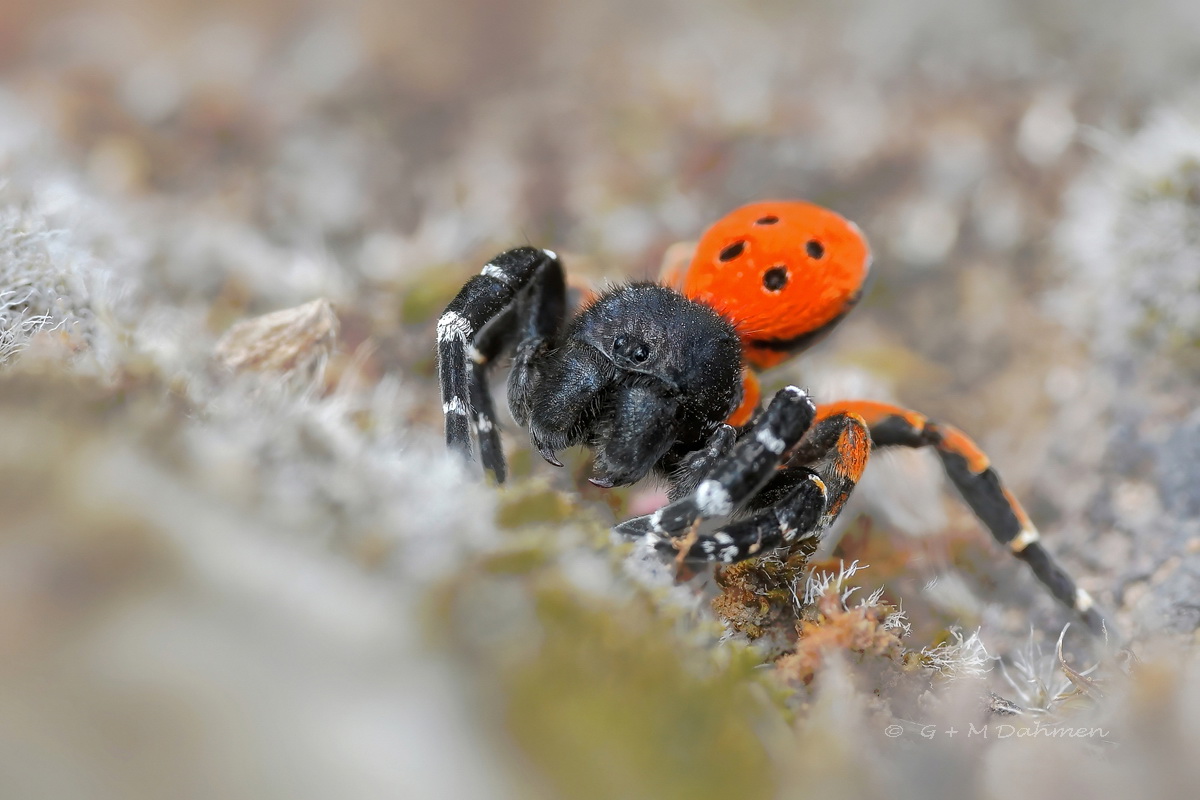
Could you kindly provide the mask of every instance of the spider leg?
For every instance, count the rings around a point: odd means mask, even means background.
[[[671,484],[668,494],[669,500],[674,501],[692,492],[698,484],[728,452],[736,441],[736,429],[728,424],[721,424],[711,435],[703,448],[684,455],[671,470]]]
[[[815,406],[804,391],[794,386],[788,386],[778,392],[762,415],[750,426],[692,492],[649,515],[632,519],[617,526],[615,530],[623,535],[639,536],[648,534],[682,536],[697,520],[728,516],[752,498],[775,474],[784,454],[799,441],[811,424],[815,414]]]
[[[503,458],[495,428],[495,416],[488,392],[485,371],[487,365],[509,340],[505,326],[517,324],[517,335],[527,336],[530,328],[553,335],[561,324],[564,298],[557,303],[560,312],[554,320],[555,298],[565,292],[561,266],[555,253],[530,247],[521,247],[502,253],[484,266],[480,274],[469,280],[446,308],[437,323],[437,353],[447,446],[469,459],[471,455],[471,428],[482,434],[480,446],[484,467],[495,474],[499,482],[504,478]],[[518,308],[518,301],[531,286],[541,286],[529,310]],[[524,312],[525,324],[519,319],[509,322],[501,318],[515,311]],[[495,332],[484,333],[492,323],[501,326]]]
[[[858,414],[850,412],[819,416],[811,431],[788,460],[788,469],[802,466],[814,470],[827,485],[827,505],[820,521],[821,530],[828,528],[836,519],[862,475],[869,457],[872,441],[866,421]],[[762,503],[769,503],[772,499],[769,491],[763,493]]]
[[[932,447],[938,455],[948,476],[966,503],[998,542],[1030,566],[1035,575],[1061,603],[1077,612],[1093,632],[1101,634],[1112,629],[1090,595],[1078,585],[1041,544],[1039,533],[1018,501],[1004,485],[984,452],[962,432],[950,426],[936,423],[915,412],[888,404],[869,401],[844,401],[821,407],[817,418],[848,412],[860,414],[869,425],[874,446]]]
[[[815,534],[822,529],[820,521],[826,510],[826,485],[815,472],[801,468],[788,471],[796,479],[774,506],[765,508],[746,518],[734,521],[710,534],[700,534],[687,540],[683,560],[691,562],[719,561],[725,563],[737,562],[787,545],[791,546],[802,540],[815,539]],[[657,539],[654,545],[661,551],[674,553],[677,539]]]
[[[518,425],[526,427],[529,423],[533,395],[541,377],[540,365],[544,363],[546,353],[556,346],[567,308],[567,285],[561,266],[555,260],[552,266],[543,270],[538,281],[529,287],[523,306],[524,313],[518,328],[518,339],[508,380],[508,400],[510,411]]]
[[[751,421],[760,406],[761,390],[757,377],[753,371],[743,367],[742,376],[742,400],[738,407],[725,422],[718,426],[701,449],[685,454],[666,467],[670,477],[669,500],[674,501],[690,493],[732,446],[737,437],[737,430]]]
[[[472,424],[474,428],[479,448],[480,460],[485,470],[492,471],[498,484],[506,480],[506,467],[495,410],[487,379],[487,373],[492,362],[512,340],[516,332],[515,315],[518,311],[514,308],[507,311],[486,326],[476,337],[473,353],[468,361],[469,377],[469,407],[473,414]]]
[[[746,505],[754,513],[748,518],[735,521],[712,533],[698,534],[690,540],[683,558],[688,561],[718,561],[729,563],[743,560],[783,546],[793,549],[806,543],[814,550],[819,536],[837,517],[865,468],[871,445],[866,423],[857,414],[837,414],[825,418],[812,427],[786,463]],[[671,540],[661,540],[655,544],[661,550],[672,551],[675,543]]]

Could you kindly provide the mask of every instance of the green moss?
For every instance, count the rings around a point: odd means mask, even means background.
[[[509,530],[533,524],[553,524],[562,523],[574,516],[578,509],[569,497],[563,493],[542,485],[534,484],[516,488],[505,493],[496,512],[496,523],[500,528]]]
[[[764,746],[755,733],[756,705],[746,685],[750,660],[740,659],[722,669],[695,670],[707,655],[682,646],[651,608],[635,603],[620,608],[586,601],[562,585],[542,588],[536,595],[537,618],[544,632],[539,651],[515,669],[506,682],[510,700],[507,721],[516,740],[563,795],[580,798],[643,797],[666,798],[734,797],[750,798],[770,795],[772,779]]]
[[[435,641],[473,672],[494,701],[493,737],[520,752],[521,777],[552,795],[576,798],[753,798],[773,796],[775,776],[761,732],[787,730],[781,713],[762,683],[768,679],[758,668],[762,660],[751,651],[738,645],[714,648],[710,639],[698,641],[640,591],[590,595],[568,580],[557,566],[549,536],[540,554],[528,549],[470,565],[434,593],[431,622]]]
[[[1178,200],[1190,205],[1200,205],[1200,162],[1189,158],[1181,161],[1177,167],[1177,172],[1162,177],[1139,190],[1133,191],[1134,199],[1143,202],[1150,202],[1161,199]]]
[[[523,446],[514,448],[506,454],[508,468],[510,479],[514,481],[530,477],[534,461],[532,457],[533,450]]]
[[[493,575],[517,575],[529,573],[547,564],[550,559],[550,555],[546,550],[535,545],[528,545],[506,550],[491,554],[482,561],[481,570]]]
[[[400,314],[401,323],[416,324],[430,321],[447,305],[466,281],[466,277],[459,266],[438,265],[420,273],[404,293],[401,299]]]

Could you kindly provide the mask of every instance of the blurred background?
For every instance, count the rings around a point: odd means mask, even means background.
[[[1193,663],[1200,598],[1200,4],[1188,0],[894,3],[474,0],[451,2],[0,2],[0,797],[664,797],[841,795],[999,797],[1170,795],[1196,783],[1200,683]],[[810,198],[858,222],[873,245],[875,281],[869,297],[825,344],[766,376],[769,388],[798,381],[819,398],[892,399],[965,429],[983,445],[1063,563],[1111,612],[1147,666],[1075,692],[1122,743],[1004,742],[885,739],[883,727],[976,713],[964,684],[916,667],[880,677],[837,664],[802,680],[768,666],[778,654],[709,602],[724,589],[703,578],[679,585],[661,564],[608,540],[606,528],[658,494],[592,490],[582,452],[560,474],[530,460],[525,436],[509,421],[505,440],[518,479],[501,492],[445,456],[434,380],[433,321],[460,285],[497,251],[526,241],[559,250],[573,275],[594,282],[655,275],[665,250],[744,202],[768,198]],[[946,492],[937,461],[907,452],[877,459],[824,555],[875,565],[854,577],[908,613],[907,653],[951,642],[955,622],[1012,665],[1049,662],[1067,616]],[[979,681],[1028,708],[997,668]]]

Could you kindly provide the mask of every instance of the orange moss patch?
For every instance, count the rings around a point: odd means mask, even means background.
[[[742,562],[716,571],[715,578],[722,591],[712,602],[713,611],[734,630],[753,640],[759,639],[772,630],[794,635],[797,620],[796,603],[792,588],[797,580],[801,580],[806,561],[802,554],[786,560],[764,559]]]
[[[901,664],[905,658],[905,651],[900,639],[900,630],[885,628],[886,619],[897,609],[887,604],[860,605],[848,609],[843,605],[838,589],[831,588],[811,607],[797,623],[798,640],[794,652],[779,659],[775,664],[779,675],[785,681],[808,685],[819,671],[831,653],[845,657],[854,656],[858,663],[868,658],[878,658]]]

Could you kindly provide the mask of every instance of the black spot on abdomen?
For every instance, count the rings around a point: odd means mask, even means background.
[[[728,262],[738,257],[743,253],[745,246],[745,241],[740,240],[725,247],[719,252],[718,257],[721,262]]]

